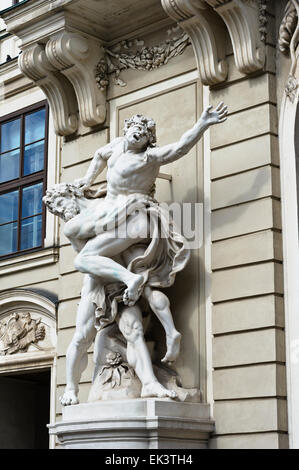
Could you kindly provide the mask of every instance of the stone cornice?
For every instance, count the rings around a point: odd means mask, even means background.
[[[139,0],[123,0],[116,6],[110,2],[87,0],[33,0],[7,12],[2,15],[7,25],[7,31],[20,38],[22,53],[19,59],[19,65],[22,72],[44,91],[52,109],[56,133],[65,136],[77,132],[80,119],[84,126],[93,127],[104,123],[106,116],[106,103],[105,90],[98,87],[95,75],[96,66],[104,56],[103,45],[114,42],[125,34],[132,36],[136,30],[167,18],[166,14],[173,20],[189,35],[195,54],[202,83],[206,85],[215,85],[226,80],[228,69],[225,52],[226,37],[230,36],[233,47],[236,66],[242,74],[249,74],[262,69],[265,61],[265,45],[261,36],[261,27],[265,36],[264,0],[142,0],[142,9]],[[150,7],[150,16],[146,8]]]

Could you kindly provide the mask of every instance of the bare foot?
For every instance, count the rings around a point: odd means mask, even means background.
[[[172,336],[167,335],[166,337],[167,345],[167,351],[164,357],[161,361],[162,362],[174,362],[177,358],[179,354],[180,350],[181,335],[180,333],[176,331]]]
[[[164,387],[157,381],[149,384],[145,385],[142,387],[141,396],[143,398],[149,397],[153,397],[164,398],[162,397],[176,398],[177,396],[176,392],[172,390],[169,390]]]
[[[141,287],[144,281],[143,276],[139,275],[135,275],[132,281],[133,282],[128,283],[128,286],[123,295],[123,301],[125,305],[131,306],[135,305],[141,294]]]
[[[65,391],[62,397],[59,397],[60,403],[64,406],[74,405],[79,403],[78,397],[76,392],[73,390],[69,390],[65,389]]]

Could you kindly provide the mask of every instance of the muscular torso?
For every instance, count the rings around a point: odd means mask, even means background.
[[[124,140],[122,138],[120,141],[116,141],[112,148],[112,152],[110,157],[107,162],[107,198],[114,198],[120,196],[126,196],[135,193],[150,194],[152,188],[159,171],[159,165],[153,161],[149,161],[146,155],[146,152],[135,153],[125,150]]]
[[[95,199],[90,201],[87,207],[81,210],[79,214],[66,223],[64,230],[65,235],[74,242],[75,239],[80,240],[85,240],[93,237],[98,234],[97,223],[101,227],[105,222],[106,217],[109,219],[113,213],[116,214],[118,209],[126,203],[126,199],[131,195],[135,193],[150,195],[154,183],[159,171],[159,164],[152,159],[151,162],[146,156],[146,152],[135,153],[125,150],[124,139],[118,139],[112,143],[110,153],[106,155],[107,163],[107,196],[103,199]],[[81,250],[81,245],[75,245],[72,243],[77,252]]]

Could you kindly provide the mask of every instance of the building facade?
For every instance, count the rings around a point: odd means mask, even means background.
[[[0,426],[0,447],[56,448],[57,442],[40,431],[47,423],[61,420],[60,396],[66,383],[65,370],[66,351],[74,331],[83,275],[74,269],[74,253],[63,231],[63,224],[42,205],[41,198],[46,189],[60,182],[71,182],[84,175],[96,149],[122,134],[123,120],[137,113],[150,116],[157,122],[158,145],[173,142],[196,122],[205,106],[223,101],[228,105],[229,115],[225,123],[213,127],[186,157],[164,167],[158,178],[156,196],[159,201],[200,203],[202,208],[201,242],[192,252],[191,261],[168,292],[176,325],[182,336],[182,352],[175,366],[185,388],[200,388],[202,403],[209,403],[215,426],[208,443],[209,448],[299,448],[299,335],[297,278],[298,274],[297,120],[298,76],[296,57],[298,10],[298,1],[232,0],[144,0],[107,2],[103,0],[1,0],[0,47],[0,361],[0,411],[4,418]],[[93,350],[90,346],[88,365],[81,378],[80,401],[87,401],[92,379]],[[162,330],[155,322],[150,333],[156,359],[163,355]],[[105,182],[105,175],[96,183]]]

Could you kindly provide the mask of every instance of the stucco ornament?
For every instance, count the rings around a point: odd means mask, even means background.
[[[143,40],[138,39],[130,40],[124,40],[109,48],[104,49],[104,56],[97,65],[96,70],[96,80],[100,89],[104,91],[109,84],[111,78],[115,84],[121,86],[126,86],[126,82],[120,77],[121,72],[128,69],[151,71],[165,65],[173,58],[183,53],[186,47],[191,44],[189,36],[176,26],[167,31],[168,37],[164,42],[154,46],[146,46]]]
[[[161,322],[166,334],[166,354],[161,360],[166,363],[173,363],[179,355],[181,334],[175,328],[168,298],[160,289],[173,285],[177,273],[184,269],[189,259],[190,251],[186,240],[174,224],[167,210],[154,199],[153,188],[161,166],[175,161],[187,154],[211,125],[224,122],[227,117],[227,107],[221,102],[214,111],[211,106],[207,107],[195,125],[176,142],[162,147],[156,146],[156,129],[154,120],[141,115],[136,115],[125,121],[124,136],[116,139],[96,151],[85,176],[73,183],[62,183],[47,191],[44,201],[50,211],[65,220],[64,233],[77,253],[75,260],[75,268],[85,274],[84,282],[77,314],[76,331],[67,352],[66,365],[67,386],[60,402],[65,405],[78,404],[78,386],[81,374],[87,365],[87,351],[94,339],[95,377],[108,351],[118,351],[110,343],[122,342],[125,346],[126,362],[135,372],[141,383],[141,397],[177,397],[176,391],[161,384],[155,375],[149,351],[144,338],[142,301],[146,303]],[[90,189],[96,178],[107,166],[107,185],[96,190]]]
[[[10,355],[16,353],[26,352],[29,346],[33,344],[38,347],[37,343],[45,338],[45,327],[40,324],[41,319],[32,319],[30,312],[23,314],[14,313],[7,319],[9,320],[0,322],[0,355]]]
[[[296,72],[298,57],[299,29],[298,17],[299,17],[299,0],[290,0],[287,4],[282,22],[279,31],[279,38],[278,42],[280,51],[286,55],[290,54],[291,62],[291,66],[288,79],[285,88],[286,94],[292,102],[294,102],[297,89],[299,85],[298,80],[296,76]]]

